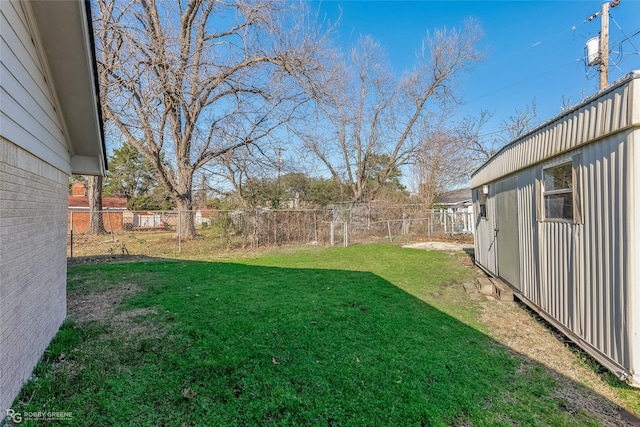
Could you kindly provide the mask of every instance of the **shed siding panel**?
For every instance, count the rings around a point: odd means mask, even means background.
[[[520,290],[525,300],[539,308],[557,326],[574,334],[573,338],[612,370],[632,374],[632,384],[640,387],[640,242],[640,153],[637,146],[640,141],[640,108],[632,106],[640,97],[640,74],[634,74],[632,78],[580,106],[575,110],[559,117],[506,147],[472,177],[472,187],[479,189],[487,183],[492,189],[495,183],[515,174],[518,178],[518,211],[520,223]],[[543,201],[539,188],[542,168],[566,159],[573,159],[576,194],[575,221],[543,221],[539,214]],[[493,237],[495,222],[490,212],[488,220],[479,222],[475,245],[477,262],[493,274],[497,263]],[[486,204],[495,212],[495,195],[492,190]]]
[[[535,189],[535,174],[533,170],[528,170],[518,175],[518,179],[520,195],[518,201],[519,205],[520,249],[520,258],[527,261],[521,263],[521,291],[532,299],[539,300],[539,294],[537,266],[538,264],[538,231],[535,227],[531,227],[532,222],[536,220]]]
[[[573,297],[572,269],[575,251],[575,247],[573,235],[575,231],[574,224],[559,222],[544,222],[539,224],[540,236],[540,257],[541,261],[540,270],[540,298],[536,300],[530,298],[555,319],[567,327],[572,328]]]
[[[14,144],[0,137],[0,232],[0,269],[2,276],[0,287],[0,410],[4,413],[10,406],[25,380],[29,378],[36,363],[66,316],[65,286],[66,282],[66,199],[68,183],[67,175]]]
[[[63,131],[62,121],[55,108],[56,102],[46,78],[45,59],[40,57],[32,40],[36,36],[31,33],[23,5],[15,2],[6,2],[4,7],[0,10],[0,27],[2,31],[0,42],[0,72],[2,76],[0,83],[0,96],[2,100],[0,119],[0,135],[48,162],[59,169],[67,171],[71,156],[67,148],[67,142]]]
[[[629,248],[628,265],[620,267],[620,274],[624,276],[629,285],[624,306],[628,314],[628,320],[625,326],[628,331],[630,361],[629,364],[631,373],[636,375],[632,381],[636,387],[640,387],[640,309],[640,286],[637,281],[640,276],[640,155],[640,130],[635,130],[628,138],[627,163],[628,171],[626,188],[622,190],[628,203],[626,215],[628,222],[627,233],[628,239],[627,244]],[[640,114],[640,108],[635,110]]]
[[[587,146],[582,152],[583,166],[582,183],[584,202],[584,235],[581,240],[583,256],[580,263],[582,284],[577,303],[585,309],[580,318],[581,326],[576,332],[581,332],[581,337],[610,358],[625,366],[629,364],[628,339],[625,330],[628,317],[625,298],[628,292],[629,281],[625,280],[625,272],[628,266],[628,221],[626,217],[628,210],[625,181],[629,174],[632,158],[626,154],[628,143],[625,142],[629,132],[607,138],[598,143]]]

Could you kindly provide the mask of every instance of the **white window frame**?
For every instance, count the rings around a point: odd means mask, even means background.
[[[575,195],[576,187],[575,182],[574,163],[571,158],[569,158],[549,165],[542,168],[541,184],[542,188],[541,201],[544,214],[543,218],[546,221],[569,222],[574,222],[575,216]],[[571,174],[571,187],[556,188],[548,190],[546,187],[546,174],[548,170],[568,166]],[[571,206],[571,216],[549,216],[549,205],[547,201],[548,196],[565,195],[570,194]],[[564,212],[565,209],[563,204],[562,211]]]

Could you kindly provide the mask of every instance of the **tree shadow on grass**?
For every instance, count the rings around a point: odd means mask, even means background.
[[[269,267],[217,262],[176,261],[75,267],[69,297],[78,294],[85,298],[117,289],[120,283],[135,284],[139,291],[134,295],[127,294],[118,310],[143,314],[128,316],[127,320],[65,324],[47,354],[38,379],[27,384],[13,409],[25,412],[45,407],[58,411],[73,411],[73,420],[64,424],[91,425],[135,424],[144,425],[395,425],[598,425],[606,421],[597,418],[557,391],[556,382],[543,366],[514,354],[491,338],[369,272],[319,269]],[[615,423],[615,413],[607,420]]]

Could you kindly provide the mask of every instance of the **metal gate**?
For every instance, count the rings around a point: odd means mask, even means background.
[[[519,231],[518,224],[518,215],[517,178],[515,176],[496,183],[496,235],[498,276],[509,283],[516,288],[520,289]]]

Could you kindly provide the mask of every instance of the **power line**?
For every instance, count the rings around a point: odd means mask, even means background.
[[[540,77],[575,63],[584,59],[580,58],[567,63],[566,63],[554,68],[545,71],[526,78],[522,80],[515,82],[511,84],[482,95],[467,101],[468,102],[473,102],[485,97],[492,95],[511,88],[529,81]]]
[[[484,66],[480,66],[484,68],[489,65],[494,65],[527,51],[532,48],[542,45],[543,43],[562,35],[569,31],[575,32],[576,28],[576,24],[545,37],[534,43],[512,53],[492,61],[486,62]],[[503,91],[558,70],[574,63],[577,61],[583,61],[585,58],[580,58],[534,75],[508,85],[477,97],[465,102],[470,103],[494,94]],[[593,18],[601,13],[599,12],[591,17]],[[586,19],[583,23],[589,22]]]

